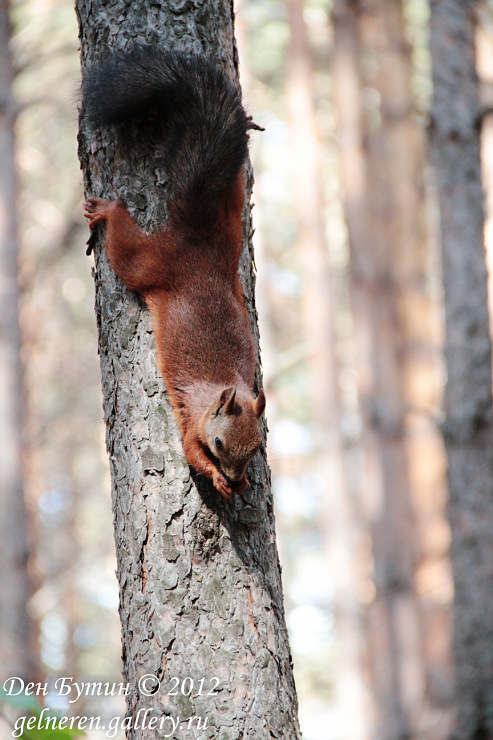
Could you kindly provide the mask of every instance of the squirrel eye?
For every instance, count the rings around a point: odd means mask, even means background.
[[[220,438],[216,436],[215,441],[215,445],[218,450],[222,451],[223,449],[223,444]]]

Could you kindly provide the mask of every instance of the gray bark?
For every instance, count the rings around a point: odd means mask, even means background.
[[[200,717],[207,728],[200,731],[192,721],[189,738],[298,738],[297,704],[284,616],[279,566],[275,538],[270,478],[263,447],[250,468],[251,487],[243,495],[227,503],[207,485],[200,492],[194,485],[182,451],[180,437],[158,372],[149,318],[137,296],[127,291],[109,268],[102,245],[96,245],[96,301],[107,439],[111,465],[125,681],[129,681],[128,716],[136,720],[139,710],[152,710],[149,716],[181,718],[183,731],[190,717]],[[77,2],[83,69],[109,48],[120,48],[143,40],[214,56],[232,75],[237,74],[232,5],[228,0],[115,3],[81,1]],[[165,214],[166,178],[153,147],[143,140],[134,153],[117,151],[110,130],[96,139],[80,131],[80,154],[87,194],[123,197],[139,224],[149,229],[163,222]],[[250,210],[244,209],[245,247],[240,265],[246,298],[255,329]],[[160,679],[161,687],[151,698],[139,691],[138,680],[148,673]],[[128,730],[129,739],[161,737],[164,730],[133,728]],[[195,685],[191,697],[186,695],[191,682],[181,683],[189,676]],[[179,679],[177,696],[168,694],[174,687],[173,677]],[[218,677],[220,683],[214,695],[209,694]],[[170,729],[170,720],[165,720],[164,731]]]
[[[480,112],[475,64],[474,33],[474,3],[469,0],[431,1],[431,45],[434,91],[431,127],[431,136],[440,205],[445,309],[445,353],[447,377],[444,399],[445,416],[444,436],[448,461],[449,511],[452,533],[451,551],[455,586],[454,652],[456,665],[456,706],[458,714],[456,737],[461,740],[493,738],[493,572],[490,564],[493,547],[493,454],[491,350],[483,228],[484,224],[479,142]]]
[[[12,94],[13,67],[9,49],[9,2],[1,0],[0,5],[0,224],[0,512],[0,681],[10,676],[19,675],[31,681],[34,659],[31,626],[27,613],[27,603],[30,593],[30,581],[27,568],[29,550],[27,538],[26,509],[24,499],[23,439],[24,405],[23,390],[23,372],[21,360],[21,334],[19,322],[18,248],[16,222],[16,182],[14,156],[14,132],[15,106]]]

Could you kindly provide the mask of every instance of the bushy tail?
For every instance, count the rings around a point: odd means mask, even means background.
[[[103,126],[145,116],[150,109],[156,108],[162,113],[168,160],[167,164],[172,181],[174,217],[190,226],[198,226],[214,218],[222,198],[234,182],[247,157],[248,149],[248,129],[257,128],[245,114],[238,91],[223,71],[202,56],[160,50],[149,46],[139,46],[128,52],[118,52],[102,65],[89,70],[82,84],[82,117],[93,126]]]

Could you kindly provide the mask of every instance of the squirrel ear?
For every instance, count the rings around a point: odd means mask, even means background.
[[[234,414],[235,406],[235,404],[236,388],[231,388],[232,392],[230,393],[228,398],[225,404],[225,413],[229,415],[230,415]]]
[[[234,410],[235,397],[236,393],[236,387],[230,387],[223,390],[220,395],[217,404],[216,411],[216,415],[224,406],[224,413],[228,414],[232,414]]]
[[[259,419],[264,411],[266,403],[265,395],[263,390],[260,390],[258,397],[253,402],[253,409],[255,414]]]

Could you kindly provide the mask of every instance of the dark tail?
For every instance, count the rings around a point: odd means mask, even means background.
[[[104,126],[146,116],[150,109],[158,109],[162,114],[168,159],[167,164],[172,182],[172,204],[174,217],[184,224],[197,227],[214,218],[222,198],[234,182],[248,155],[248,129],[257,128],[246,115],[237,89],[223,71],[202,56],[160,50],[149,46],[139,46],[128,52],[115,53],[108,61],[90,70],[84,78],[82,88],[82,118],[94,126]]]

